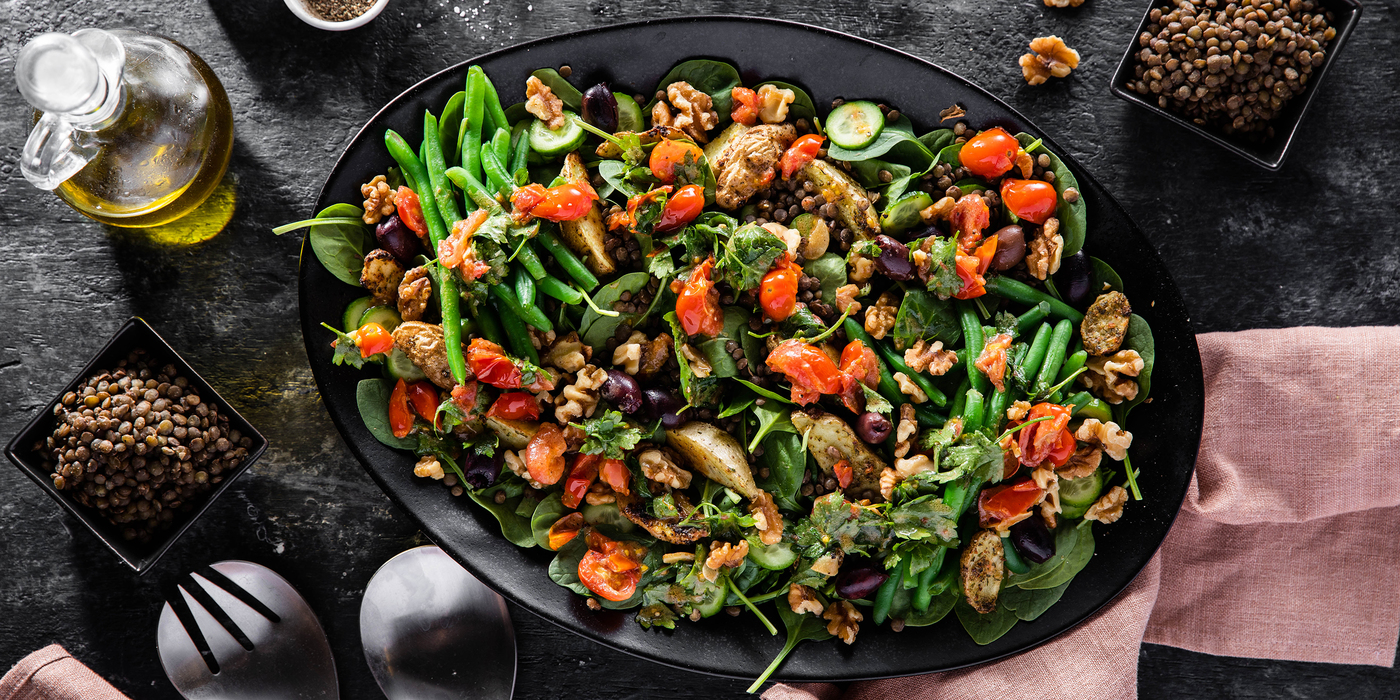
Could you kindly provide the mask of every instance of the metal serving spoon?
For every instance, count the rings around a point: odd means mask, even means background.
[[[221,561],[184,576],[170,589],[158,623],[158,654],[172,685],[188,700],[338,699],[339,695],[334,663],[325,633],[308,604],[286,580],[266,567],[246,561]]]
[[[388,700],[427,700],[469,698],[480,700],[508,700],[512,697],[516,670],[516,652],[513,630],[504,600],[480,582],[436,546],[424,546],[405,551],[389,560],[376,572],[366,588],[360,611],[361,637],[367,663]]]

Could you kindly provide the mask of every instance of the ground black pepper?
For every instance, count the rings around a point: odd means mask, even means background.
[[[333,22],[349,21],[364,14],[374,5],[375,0],[305,0],[307,8],[314,14],[322,19]]]

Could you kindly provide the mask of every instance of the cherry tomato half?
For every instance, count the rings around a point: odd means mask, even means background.
[[[679,188],[667,199],[660,217],[654,225],[654,231],[659,232],[668,232],[680,229],[696,218],[703,210],[705,204],[704,187],[694,184],[689,184]]]
[[[362,358],[368,358],[377,354],[387,352],[394,348],[393,336],[378,323],[371,322],[365,324],[358,329],[348,334],[354,341],[356,346],[360,351]]]
[[[664,139],[656,143],[650,154],[648,164],[654,177],[664,184],[671,184],[677,180],[678,175],[688,167],[693,168],[703,157],[703,152],[698,146],[687,142],[669,139]]]
[[[598,199],[596,192],[586,183],[565,183],[548,189],[538,184],[532,184],[516,189],[510,198],[517,215],[526,215],[557,222],[574,220],[582,217],[591,211],[594,201]]]
[[[622,572],[613,571],[608,565],[608,557],[597,551],[589,550],[580,562],[578,568],[579,579],[590,591],[608,600],[618,602],[628,600],[635,592],[641,576],[640,570],[635,568]]]
[[[957,254],[955,258],[955,270],[963,285],[959,291],[954,294],[955,298],[964,300],[971,299],[985,295],[985,278],[976,272],[980,264],[977,257],[967,255]]]
[[[1011,335],[1006,333],[999,333],[986,341],[982,352],[976,360],[975,365],[989,380],[998,391],[1005,391],[1004,381],[1007,364],[1007,351],[1013,339]]]
[[[1048,417],[1049,419],[1028,426],[1020,431],[1019,442],[1021,453],[1020,459],[1022,464],[1029,467],[1037,467],[1054,455],[1067,461],[1069,455],[1064,453],[1065,437],[1069,437],[1069,454],[1073,454],[1074,438],[1066,428],[1070,417],[1070,410],[1063,406],[1049,403],[1041,403],[1033,406],[1027,417],[1027,421]]]
[[[854,377],[867,386],[873,388],[878,385],[880,378],[880,365],[879,360],[874,351],[866,346],[859,340],[852,340],[844,347],[839,363],[839,371]]]
[[[958,240],[959,250],[967,254],[981,241],[982,232],[990,225],[990,211],[984,199],[976,193],[970,193],[960,198],[955,205],[951,217],[951,223]]]
[[[504,418],[509,420],[538,419],[540,412],[538,400],[532,394],[525,392],[507,392],[499,396],[488,411],[487,416]]]
[[[780,166],[784,179],[790,179],[793,175],[815,159],[822,146],[823,137],[813,134],[807,134],[795,140],[791,146],[784,152],[780,159]]]
[[[792,314],[796,307],[799,284],[802,274],[802,268],[794,263],[789,253],[784,252],[775,265],[762,279],[759,290],[759,302],[764,315],[775,322],[782,322]]]
[[[714,263],[713,256],[702,262],[692,273],[677,296],[676,312],[684,331],[689,335],[701,334],[714,337],[719,335],[723,330],[723,313],[718,301],[719,294],[711,280],[711,273]]]
[[[415,413],[425,420],[431,422],[435,420],[440,401],[435,385],[427,381],[418,381],[407,385],[408,399]]]
[[[597,477],[599,472],[598,468],[602,458],[598,455],[589,455],[581,454],[576,459],[569,475],[565,480],[561,499],[564,506],[575,510],[583,500],[593,482]]]
[[[731,97],[733,104],[731,111],[731,118],[734,122],[750,126],[755,125],[758,119],[759,110],[757,94],[754,90],[742,87],[736,87],[731,90]]]
[[[1021,147],[1016,138],[1000,127],[996,127],[977,134],[965,143],[959,153],[959,159],[962,165],[974,175],[988,180],[1000,177],[1011,170]]]
[[[422,214],[421,203],[416,193],[411,189],[405,186],[400,186],[395,193],[395,207],[401,221],[410,229],[421,237],[429,234]]]
[[[838,484],[842,489],[849,487],[853,476],[853,468],[848,460],[843,459],[836,462],[833,466],[833,471],[837,478]]]
[[[979,522],[984,527],[991,527],[998,523],[1024,513],[1039,501],[1044,491],[1029,477],[1015,483],[995,486],[985,489],[979,494],[978,503]]]
[[[824,394],[850,395],[857,381],[839,370],[836,364],[820,349],[798,339],[787,339],[771,351],[766,361],[769,368],[786,376],[792,386],[791,398],[798,405],[810,404]]]
[[[629,494],[630,483],[632,475],[630,471],[622,460],[609,458],[604,460],[600,469],[600,479],[617,492],[625,495]]]
[[[399,379],[389,398],[388,414],[391,430],[396,438],[406,438],[412,428],[414,420],[413,414],[410,410],[407,386],[403,379]]]
[[[511,359],[505,355],[503,348],[495,343],[482,338],[473,338],[468,348],[467,356],[468,364],[477,379],[487,384],[500,388],[514,389],[520,387],[522,374]]]
[[[564,452],[568,449],[563,434],[555,423],[544,423],[536,434],[526,445],[524,457],[531,478],[540,484],[549,485],[556,483],[562,478],[565,468]]]
[[[549,549],[557,550],[572,540],[586,524],[581,513],[574,512],[566,515],[555,522],[548,530],[547,539]]]
[[[1003,181],[1000,192],[1008,209],[1020,219],[1041,225],[1054,214],[1058,201],[1058,196],[1054,187],[1049,183],[1037,180],[1028,180],[1008,179]]]

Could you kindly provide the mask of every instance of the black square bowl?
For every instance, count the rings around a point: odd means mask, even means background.
[[[1129,81],[1135,79],[1136,55],[1142,50],[1138,38],[1148,29],[1152,9],[1171,5],[1171,0],[1152,0],[1120,63],[1111,80],[1110,90],[1114,95],[1148,110],[1264,168],[1277,171],[1283,163],[1305,113],[1313,101],[1325,76],[1358,23],[1362,8],[1358,0],[1321,0],[1321,4],[1334,15],[1331,25],[1338,32],[1329,44],[1322,65],[1314,70],[1302,94],[1293,97],[1271,121],[1275,133],[1270,137],[1256,140],[1244,135],[1228,135],[1209,126],[1200,125],[1180,115],[1158,106],[1153,95],[1151,100],[1129,88]]]
[[[149,325],[139,317],[132,317],[82,369],[78,375],[64,385],[45,406],[6,447],[6,456],[62,507],[81,521],[116,554],[139,575],[151,569],[159,559],[192,524],[267,448],[267,440],[235,410]],[[227,416],[230,428],[252,440],[247,457],[199,502],[193,504],[161,533],[144,543],[124,540],[117,526],[107,521],[98,510],[81,504],[54,486],[42,455],[35,451],[34,446],[51,436],[57,426],[54,411],[64,394],[75,389],[94,373],[116,367],[117,363],[138,348],[145,350],[150,362],[174,365],[198,393],[202,401],[211,401],[222,414]]]

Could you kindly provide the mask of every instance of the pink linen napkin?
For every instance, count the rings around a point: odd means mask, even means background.
[[[1143,641],[1212,654],[1270,659],[1393,666],[1400,625],[1400,442],[1400,327],[1331,328],[1306,327],[1198,335],[1205,380],[1205,424],[1196,471],[1181,512],[1158,554],[1119,598],[1073,631],[1045,645],[1002,662],[960,671],[853,684],[843,692],[832,684],[776,685],[764,694],[765,700],[870,700],[900,698],[989,700],[1030,697],[1136,698],[1138,646]],[[1123,517],[1132,517],[1131,500]]]
[[[34,652],[18,662],[0,681],[0,700],[130,700],[82,663],[73,657],[61,646],[54,644]]]

